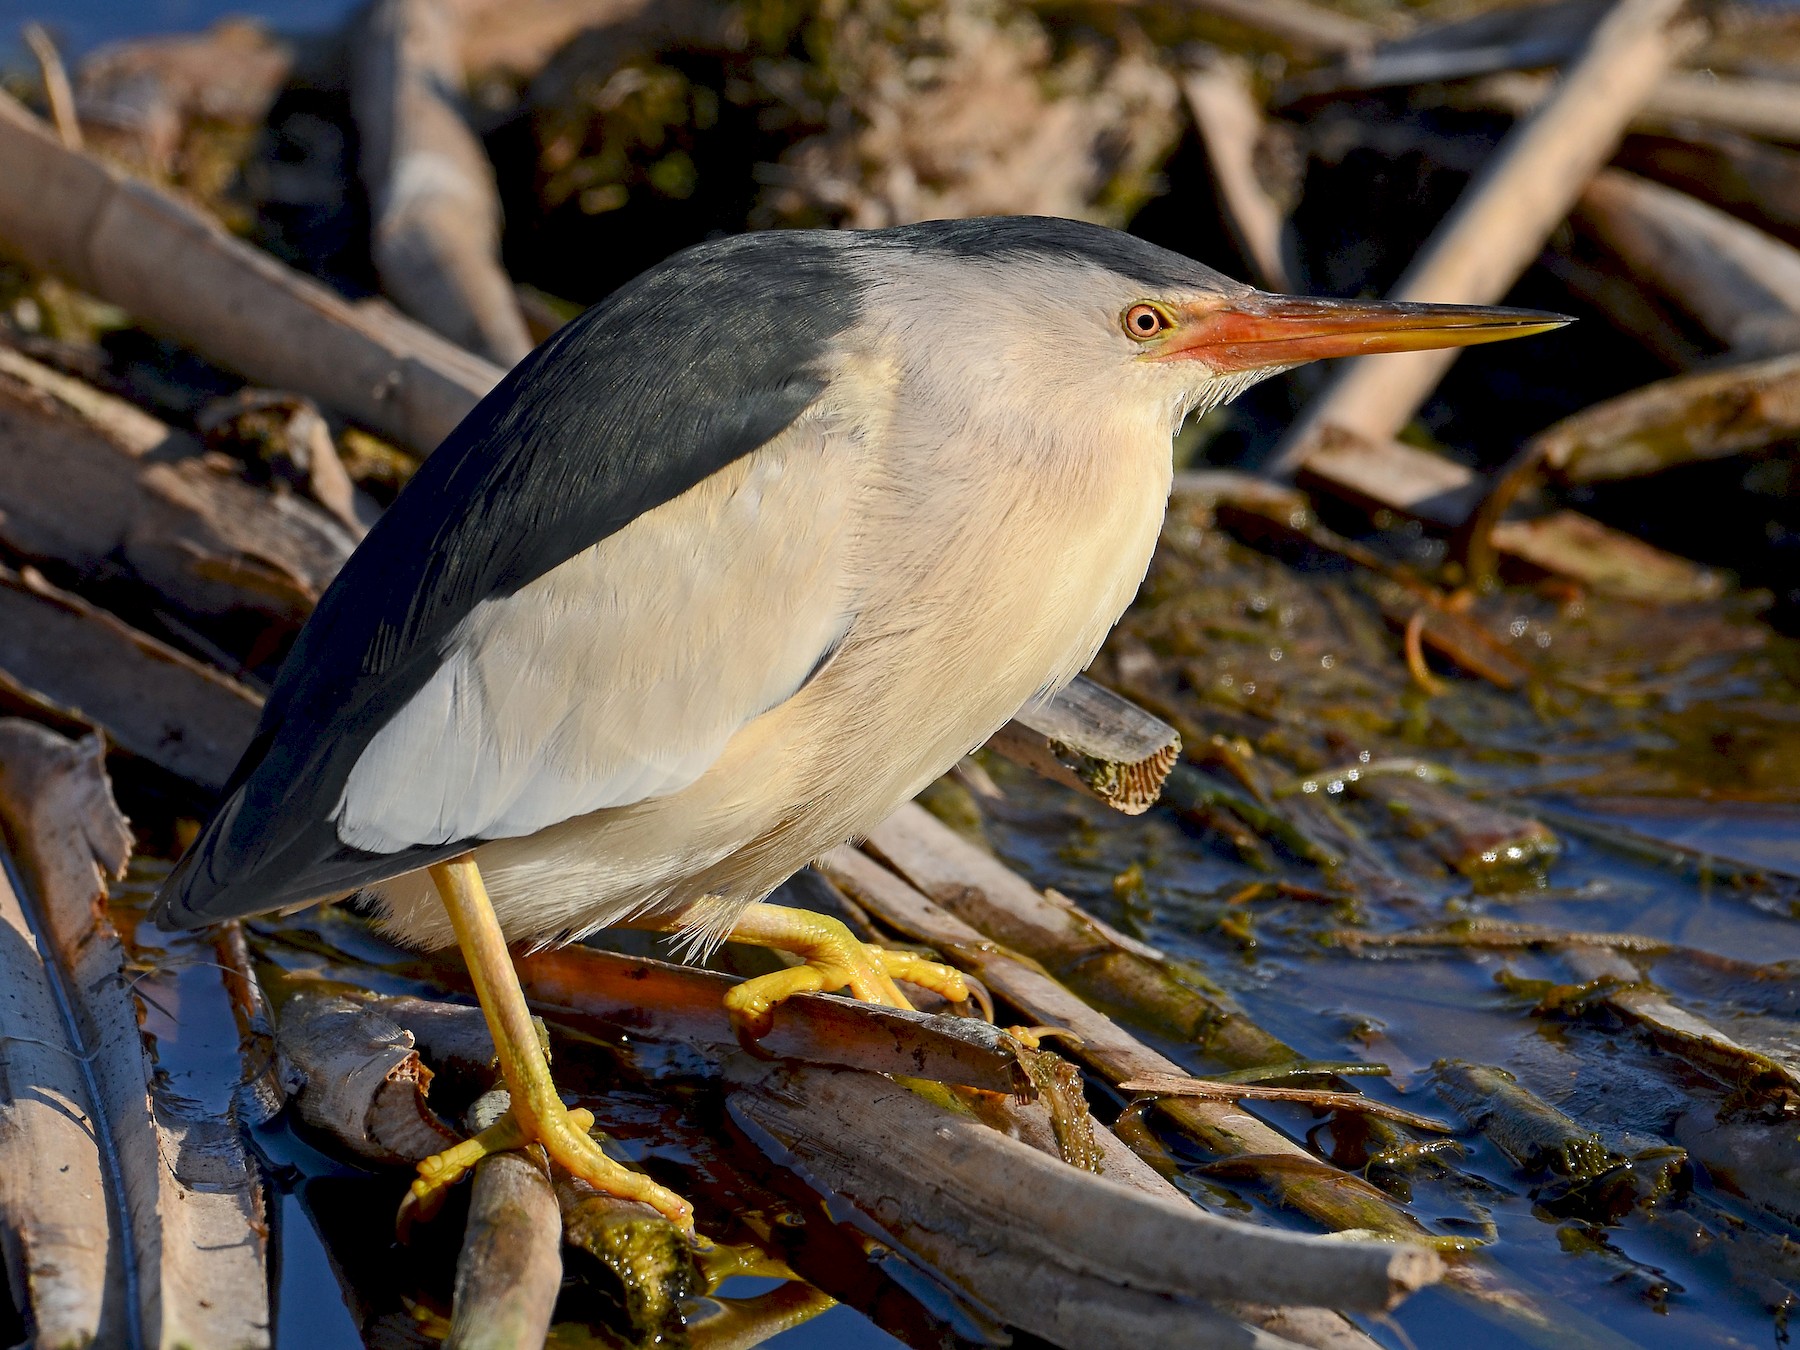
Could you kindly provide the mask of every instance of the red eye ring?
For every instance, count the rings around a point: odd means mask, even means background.
[[[1160,336],[1173,326],[1173,318],[1159,306],[1150,303],[1140,302],[1129,307],[1121,317],[1122,326],[1129,337],[1138,342],[1148,341]]]

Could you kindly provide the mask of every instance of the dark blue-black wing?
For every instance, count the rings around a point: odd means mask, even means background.
[[[459,626],[482,601],[508,597],[778,436],[823,392],[829,346],[857,317],[857,289],[843,261],[843,236],[776,231],[701,245],[648,272],[559,332],[513,370],[430,457],[328,589],[282,667],[253,742],[227,786],[221,809],[164,884],[155,918],[166,927],[189,927],[354,890],[464,851],[478,838],[452,838],[377,850],[347,845],[333,821],[353,769],[377,734],[434,679]]]

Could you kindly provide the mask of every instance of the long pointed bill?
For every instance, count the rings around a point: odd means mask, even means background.
[[[1291,297],[1259,293],[1206,312],[1187,315],[1158,359],[1196,358],[1220,373],[1292,365],[1323,358],[1415,351],[1495,342],[1547,331],[1572,322],[1569,317],[1547,312],[1488,306],[1448,305]]]

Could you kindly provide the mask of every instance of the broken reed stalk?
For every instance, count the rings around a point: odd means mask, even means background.
[[[1123,1292],[1178,1298],[1270,1299],[1339,1308],[1384,1307],[1442,1276],[1442,1262],[1429,1250],[1407,1243],[1349,1243],[1301,1236],[1209,1216],[1188,1202],[1162,1199],[1066,1166],[979,1123],[924,1100],[897,1083],[847,1072],[789,1068],[773,1080],[747,1083],[729,1101],[734,1119],[796,1165],[818,1189],[853,1199],[879,1216],[928,1176],[941,1214],[929,1226],[915,1215],[905,1227],[906,1242],[952,1270],[972,1259],[1011,1260],[1013,1278],[983,1280],[983,1299],[1009,1290],[1017,1305],[994,1310],[1008,1322],[1066,1343],[1070,1328],[1058,1323],[1084,1301],[1073,1290],[1096,1283]],[[1022,1252],[1014,1243],[990,1256],[969,1238],[1001,1216],[1007,1228],[1038,1235]],[[756,1066],[757,1079],[768,1080],[767,1067]]]
[[[1114,1085],[1144,1075],[1184,1075],[1180,1066],[1123,1030],[1031,960],[1017,956],[862,853],[842,847],[821,859],[820,868],[884,924],[914,940],[930,943],[952,963],[974,975],[1034,1023],[1062,1028],[1082,1038],[1071,1054]],[[1376,1187],[1325,1164],[1272,1128],[1228,1103],[1171,1097],[1158,1102],[1160,1114],[1213,1154],[1275,1160],[1262,1174],[1277,1200],[1334,1230],[1364,1230],[1415,1241],[1432,1241],[1431,1235]],[[1284,1046],[1271,1060],[1298,1058]]]
[[[359,165],[372,205],[371,251],[384,290],[406,312],[455,343],[509,369],[533,348],[511,284],[499,261],[501,210],[492,165],[452,99],[463,82],[459,7],[447,0],[377,0],[358,20],[352,59],[351,102],[360,141]]]
[[[1536,434],[1525,448],[1533,462],[1562,483],[1585,483],[1650,474],[1671,466],[1755,450],[1800,436],[1800,355],[1786,354],[1774,358],[1661,380],[1584,409]]]
[[[1597,175],[1581,196],[1574,222],[1616,254],[1637,276],[1676,302],[1731,351],[1742,356],[1774,356],[1800,347],[1800,250],[1684,193],[1611,168]]]
[[[86,155],[67,149],[13,98],[0,95],[0,229],[0,240],[12,255],[124,308],[148,327],[258,383],[303,393],[420,454],[429,453],[501,376],[499,369],[397,314],[353,306],[322,285],[230,235],[202,211]]]
[[[1181,738],[1174,728],[1117,694],[1085,677],[1078,677],[1046,703],[1024,708],[988,742],[988,748],[1051,780],[1073,787],[1128,815],[1139,815],[1154,804],[1168,775],[1180,757]]]
[[[287,1087],[280,1072],[280,1060],[275,1033],[275,1019],[265,993],[255,973],[252,956],[240,921],[232,920],[217,926],[213,942],[238,1035],[238,1056],[241,1075],[232,1106],[241,1125],[263,1125],[280,1113],[287,1103]]]
[[[463,1243],[457,1260],[450,1331],[444,1343],[446,1350],[503,1350],[545,1343],[564,1273],[558,1205],[541,1147],[534,1146],[485,1157],[476,1164]],[[504,1091],[483,1095],[470,1110],[465,1124],[472,1135],[492,1125],[510,1104]]]
[[[1297,1052],[1238,1013],[1174,977],[1162,963],[1124,945],[1072,904],[1057,904],[991,856],[955,834],[918,805],[908,803],[869,833],[866,846],[937,904],[987,939],[1028,957],[1100,1009],[1194,1044],[1200,1052],[1234,1069],[1299,1059]]]
[[[882,1007],[819,994],[799,994],[775,1008],[770,1029],[757,1043],[762,1052],[778,1058],[908,1076],[1004,1094],[1027,1093],[1031,1087],[1018,1062],[1016,1042],[998,1028],[974,1018],[950,1018]],[[532,1006],[547,1017],[584,1029],[626,1029],[639,1038],[683,1042],[716,1054],[740,1050],[741,1043],[723,1004],[723,995],[736,981],[719,973],[652,960],[624,957],[580,945],[523,955],[516,962],[521,984]]]
[[[1247,1100],[1285,1102],[1305,1105],[1322,1110],[1339,1110],[1380,1117],[1433,1133],[1449,1133],[1451,1127],[1429,1117],[1374,1100],[1358,1093],[1272,1087],[1248,1083],[1226,1083],[1194,1078],[1184,1075],[1148,1075],[1126,1080],[1115,1085],[1121,1092],[1145,1094],[1156,1097],[1191,1097],[1230,1101]]]
[[[18,575],[0,565],[0,671],[54,706],[73,710],[105,728],[108,738],[120,749],[213,791],[223,786],[239,754],[253,733],[262,702],[255,694],[202,663],[135,630],[107,612],[51,586],[33,571]]]
[[[127,576],[176,611],[203,616],[243,613],[294,626],[305,617],[355,546],[355,537],[311,502],[273,496],[206,454],[198,441],[123,401],[0,345],[0,541],[10,553],[83,576]]]
[[[1256,162],[1259,143],[1267,131],[1262,105],[1253,88],[1248,63],[1239,57],[1215,52],[1182,76],[1182,92],[1204,145],[1222,215],[1263,288],[1281,292],[1292,291],[1283,245],[1286,214],[1261,182]]]
[[[1475,303],[1496,302],[1541,250],[1552,229],[1565,218],[1583,188],[1615,150],[1631,117],[1691,38],[1688,28],[1675,26],[1684,0],[1617,0],[1543,105],[1510,132],[1392,291],[1394,300]],[[1400,431],[1456,358],[1456,349],[1348,362],[1323,393],[1311,402],[1263,467],[1270,475],[1291,477],[1301,468],[1325,427],[1342,427],[1368,437],[1383,438]]]
[[[1581,981],[1605,981],[1613,985],[1603,996],[1608,1006],[1644,1028],[1659,1045],[1707,1069],[1744,1092],[1761,1095],[1782,1094],[1800,1098],[1800,1056],[1778,1058],[1745,1045],[1647,985],[1637,967],[1612,946],[1572,942],[1559,947],[1572,970]]]
[[[198,1142],[189,1122],[158,1109],[120,942],[105,911],[105,877],[121,875],[130,850],[130,833],[112,800],[97,741],[71,742],[33,723],[0,720],[0,826],[11,852],[0,856],[0,1216],[11,1275],[38,1344],[206,1345],[241,1350],[270,1345],[271,1328],[261,1181],[231,1131],[205,1140],[225,1152],[204,1166],[186,1152]]]
[[[433,1073],[416,1050],[412,1035],[384,1014],[376,1003],[340,993],[301,991],[290,996],[280,1010],[277,1027],[278,1046],[291,1075],[299,1080],[292,1097],[299,1119],[365,1160],[385,1164],[415,1163],[459,1141],[460,1136],[433,1112],[426,1101]]]

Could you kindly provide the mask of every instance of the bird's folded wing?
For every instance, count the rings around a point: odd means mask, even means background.
[[[804,418],[763,448],[735,462],[511,594],[484,600],[455,628],[435,673],[374,735],[349,772],[331,819],[341,843],[364,853],[391,854],[454,842],[524,836],[579,815],[672,794],[699,778],[741,727],[800,688],[828,657],[846,630],[852,603],[843,569],[849,485],[847,460],[817,418]]]

